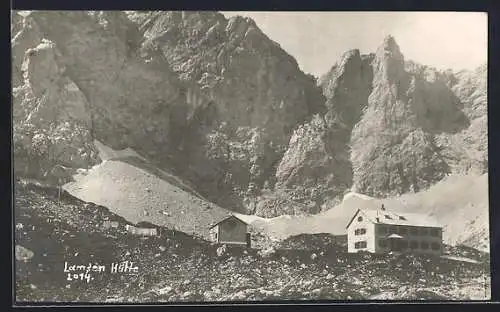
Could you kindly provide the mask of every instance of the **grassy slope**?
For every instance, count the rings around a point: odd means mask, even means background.
[[[340,253],[334,248],[322,248],[318,250],[278,250],[266,257],[260,256],[256,250],[229,250],[219,258],[216,254],[217,247],[179,232],[161,229],[162,237],[144,239],[131,235],[120,229],[106,229],[103,225],[103,220],[116,220],[126,223],[124,219],[114,214],[104,207],[89,204],[63,193],[62,202],[57,202],[57,190],[17,184],[15,201],[16,243],[33,251],[35,256],[27,261],[16,261],[16,297],[18,301],[42,301],[89,302],[115,301],[126,302],[267,300],[306,299],[365,299],[375,296],[387,298],[412,299],[422,298],[477,299],[488,297],[489,290],[485,283],[489,267],[487,261],[477,264],[459,262],[443,259],[406,256],[380,256]],[[134,275],[122,275],[110,274],[95,275],[91,283],[66,281],[63,271],[64,261],[86,264],[90,261],[108,265],[113,261],[133,260],[139,268],[139,273]],[[310,257],[315,252],[317,257]]]

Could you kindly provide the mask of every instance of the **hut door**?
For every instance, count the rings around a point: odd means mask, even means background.
[[[401,241],[397,239],[389,239],[390,246],[390,250],[393,251],[398,251],[396,252],[402,251],[402,248]]]
[[[251,248],[251,235],[250,233],[246,233],[246,244],[248,248]]]

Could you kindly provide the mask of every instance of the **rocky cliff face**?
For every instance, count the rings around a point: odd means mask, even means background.
[[[286,150],[294,128],[306,121],[315,113],[323,113],[325,100],[315,82],[314,78],[301,72],[295,60],[261,32],[251,19],[239,17],[228,19],[216,12],[158,12],[160,13],[131,14],[132,19],[138,23],[144,35],[142,50],[146,51],[152,47],[159,47],[180,78],[199,87],[201,95],[209,100],[192,103],[195,108],[183,145],[185,158],[190,166],[187,170],[189,177],[208,197],[224,206],[237,208],[249,211],[255,211],[258,197],[265,184],[274,187],[276,167]]]
[[[54,166],[59,165],[77,168],[90,166],[96,162],[97,154],[93,146],[92,129],[92,123],[88,109],[89,104],[85,97],[75,84],[64,73],[64,69],[59,63],[61,56],[55,44],[51,41],[42,39],[40,43],[26,51],[21,71],[23,79],[19,86],[13,89],[14,104],[13,109],[15,169],[17,173],[33,177],[51,177]],[[58,173],[56,178],[66,178],[70,173]]]
[[[280,162],[276,174],[276,191],[293,200],[307,205],[307,212],[318,212],[327,201],[333,198],[339,197],[351,186],[353,177],[349,149],[349,143],[352,129],[360,119],[363,109],[367,104],[368,96],[371,90],[372,70],[370,63],[372,56],[361,56],[358,50],[353,50],[345,53],[339,63],[320,79],[319,83],[327,100],[325,104],[328,110],[323,114],[316,114],[311,121],[297,127],[290,140],[288,148]]]
[[[115,149],[130,147],[161,168],[173,170],[180,177],[191,182],[203,196],[227,209],[270,217],[285,214],[315,213],[328,208],[348,189],[379,197],[420,190],[433,184],[451,172],[487,171],[486,66],[474,72],[442,72],[405,60],[394,38],[388,37],[374,54],[363,55],[357,50],[351,50],[319,80],[302,72],[294,59],[261,32],[252,20],[239,17],[228,19],[216,12],[38,12],[13,18],[14,145],[17,174],[43,175],[58,164],[72,168],[87,167],[99,161],[93,145],[94,138]]]
[[[67,74],[79,87],[91,104],[91,112],[96,115],[93,119],[93,129],[100,140],[110,146],[118,148],[129,146],[148,155],[154,150],[159,154],[167,154],[176,148],[185,118],[185,99],[180,95],[181,84],[166,62],[159,55],[147,64],[136,54],[137,42],[140,38],[134,25],[120,12],[106,12],[96,16],[82,12],[37,12],[30,16],[45,35],[56,43],[60,50]]]
[[[355,90],[344,87],[339,90],[347,90],[347,96],[341,97],[329,90],[346,80],[343,76],[332,74],[348,66],[334,66],[330,72],[322,78],[321,82],[328,100],[335,105],[329,105],[329,111],[341,115],[336,109],[341,108],[340,113],[348,113],[349,118],[343,138],[348,142],[353,172],[352,187],[355,191],[381,197],[421,190],[442,179],[446,174],[457,171],[452,158],[463,160],[466,156],[457,152],[453,153],[448,150],[455,148],[450,138],[460,141],[463,133],[467,133],[474,126],[467,111],[465,97],[458,92],[465,87],[454,87],[460,80],[453,72],[441,72],[405,59],[393,37],[388,36],[375,54],[356,58],[366,60],[366,65],[354,71],[350,76],[359,78],[347,84]],[[486,94],[477,87],[470,87],[480,94]],[[359,77],[365,77],[365,83]]]
[[[462,131],[451,135],[443,134],[437,137],[438,142],[443,148],[443,153],[455,172],[460,173],[466,173],[470,172],[481,173],[486,173],[488,170],[488,135],[487,100],[487,65],[482,65],[474,71],[464,72],[457,73],[450,82],[451,89],[463,105],[463,111],[470,122],[470,126]]]
[[[354,169],[354,179],[353,188],[358,192],[379,196],[400,194],[410,191],[416,191],[427,187],[443,178],[449,170],[448,166],[435,143],[434,133],[452,132],[467,126],[467,121],[452,93],[440,80],[426,80],[420,75],[411,74],[405,71],[404,58],[393,38],[388,36],[378,50],[372,64],[374,73],[371,92],[368,99],[368,104],[359,123],[353,129],[351,141],[351,158]]]
[[[103,13],[36,11],[23,18],[23,27],[12,41],[14,53],[14,76],[20,72],[24,80],[17,83],[21,86],[14,90],[15,130],[15,145],[21,150],[37,145],[33,140],[40,138],[42,147],[48,144],[28,128],[41,131],[52,140],[58,136],[60,122],[64,121],[67,134],[61,136],[67,138],[82,132],[79,136],[84,143],[75,143],[72,138],[66,145],[53,142],[59,149],[67,151],[69,147],[84,149],[77,155],[93,158],[91,137],[116,148],[131,147],[149,156],[171,155],[178,145],[179,134],[184,129],[186,100],[180,93],[182,85],[160,54],[147,64],[136,53],[137,29],[122,13],[112,12]],[[69,156],[50,156],[52,163],[62,163],[72,167],[89,166],[93,161],[76,161]],[[43,160],[48,159],[40,152]],[[67,126],[66,119],[72,119]]]

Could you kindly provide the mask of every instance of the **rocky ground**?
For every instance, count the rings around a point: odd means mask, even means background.
[[[320,233],[318,234],[303,234],[292,236],[280,241],[278,245],[280,249],[310,250],[320,250],[331,249],[340,252],[347,250],[347,237],[340,235],[333,235],[329,233]]]
[[[176,231],[161,228],[159,237],[142,238],[128,234],[121,227],[128,222],[111,213],[104,207],[80,201],[64,192],[59,202],[57,190],[18,182],[16,186],[16,301],[99,302],[233,301],[271,300],[370,299],[487,299],[489,295],[489,264],[487,255],[472,250],[455,247],[448,250],[453,255],[467,256],[479,262],[472,263],[439,258],[418,257],[409,255],[392,255],[348,254],[337,248],[323,249],[320,244],[309,250],[276,248],[256,249],[227,249]],[[138,268],[136,274],[89,273],[94,279],[89,281],[67,280],[63,262],[88,265],[89,261],[106,265],[125,260],[133,261]],[[108,228],[105,221],[117,221],[122,225],[118,228]]]

